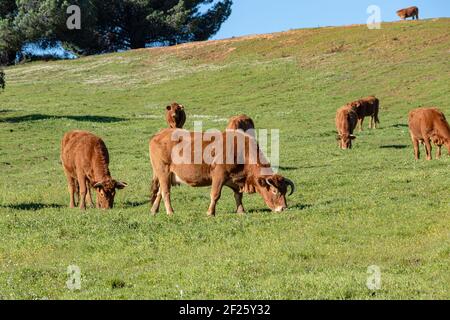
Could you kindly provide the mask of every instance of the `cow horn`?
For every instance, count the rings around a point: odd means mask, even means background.
[[[103,188],[103,183],[101,182],[99,182],[95,184],[94,183],[93,188]]]
[[[295,190],[295,185],[290,179],[286,178],[285,177],[285,181],[287,185],[291,187],[291,191],[289,195],[289,196],[293,194]]]
[[[266,178],[265,181],[268,185],[273,187],[276,188],[277,188],[274,184],[270,182],[270,178]]]

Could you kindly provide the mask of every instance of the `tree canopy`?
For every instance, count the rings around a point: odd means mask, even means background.
[[[232,0],[69,0],[1,0],[0,5],[0,51],[5,60],[11,63],[26,43],[37,43],[44,47],[52,46],[59,43],[66,49],[71,51],[78,55],[86,55],[141,48],[151,45],[171,45],[185,42],[206,40],[216,33],[231,13]],[[70,16],[67,12],[67,8],[72,5],[79,6],[81,13],[81,29],[69,30],[66,23]]]

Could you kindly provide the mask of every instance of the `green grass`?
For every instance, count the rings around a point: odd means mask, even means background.
[[[414,161],[407,125],[407,112],[420,104],[437,106],[450,116],[449,93],[450,67],[449,61],[450,19],[382,24],[382,30],[369,30],[364,26],[299,30],[271,35],[90,57],[73,61],[41,62],[6,68],[7,90],[0,95],[0,299],[95,299],[99,298],[196,299],[450,299],[450,249],[449,156],[432,162]],[[209,189],[175,188],[172,198],[176,216],[168,218],[163,212],[152,218],[148,201],[151,173],[148,155],[148,139],[164,126],[163,107],[173,100],[187,105],[188,127],[192,129],[194,120],[204,120],[204,128],[225,128],[228,117],[243,112],[251,116],[259,128],[280,128],[282,174],[296,182],[298,190],[289,200],[290,209],[282,214],[269,213],[259,195],[246,195],[243,202],[248,212],[244,217],[233,214],[234,200],[231,191],[225,190],[219,204],[216,218],[205,217],[209,201]],[[68,191],[59,159],[60,140],[65,132],[74,129],[86,129],[103,137],[110,151],[112,175],[129,183],[129,187],[118,194],[115,208],[110,211],[68,209]],[[338,149],[335,139],[334,117],[336,109],[347,102],[374,93],[381,101],[381,129],[358,133],[353,150],[345,152]],[[82,289],[70,292],[66,287],[68,265],[80,266],[82,274]],[[372,291],[366,287],[367,267],[378,265],[382,273],[382,290]]]

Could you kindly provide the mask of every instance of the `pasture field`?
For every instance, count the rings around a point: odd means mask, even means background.
[[[381,30],[368,30],[366,26],[355,26],[297,30],[281,33],[89,57],[71,61],[39,62],[6,68],[7,87],[0,97],[0,299],[450,299],[450,158],[445,150],[442,160],[415,161],[407,127],[407,111],[418,106],[438,106],[450,119],[450,18],[414,22],[384,23]],[[259,195],[244,195],[245,216],[236,215],[232,191],[224,189],[215,218],[206,218],[210,189],[181,186],[173,190],[172,198],[175,215],[167,218],[163,209],[155,218],[150,216],[149,193],[151,174],[148,152],[148,139],[164,126],[164,106],[173,101],[185,104],[188,116],[186,127],[192,130],[194,121],[203,121],[203,128],[224,128],[229,117],[244,112],[253,118],[258,128],[280,129],[280,173],[296,182],[297,192],[288,199],[289,210],[280,214],[270,213]],[[115,208],[110,211],[70,209],[66,182],[59,159],[60,139],[70,129],[86,129],[103,137],[110,151],[112,176],[127,182],[130,186],[117,194]],[[380,129],[368,130],[358,133],[352,151],[342,151],[336,146],[334,121],[335,110],[345,103],[374,93],[381,101]],[[70,291],[66,286],[68,265],[79,265],[82,275],[81,290]],[[366,284],[368,266],[377,265],[381,271],[381,290],[369,290]]]

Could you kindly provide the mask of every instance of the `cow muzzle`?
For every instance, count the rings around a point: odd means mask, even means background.
[[[279,206],[275,208],[274,211],[274,212],[279,213],[280,213],[287,209],[287,207],[285,206]]]

